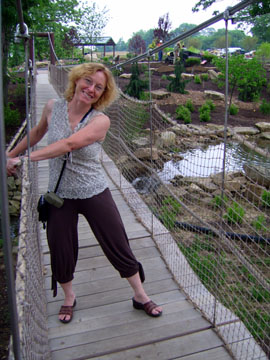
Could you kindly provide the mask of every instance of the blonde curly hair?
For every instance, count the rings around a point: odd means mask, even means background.
[[[113,76],[111,72],[107,67],[100,63],[85,63],[76,66],[69,71],[68,80],[68,85],[64,95],[65,98],[68,102],[71,101],[74,95],[76,87],[76,81],[87,76],[92,75],[99,71],[103,72],[107,79],[107,83],[104,91],[99,99],[92,107],[98,110],[101,110],[107,107],[114,101],[115,101],[118,96],[118,92],[116,84]]]

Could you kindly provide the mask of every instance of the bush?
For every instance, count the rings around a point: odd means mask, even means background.
[[[215,57],[216,59],[216,55],[213,54],[208,52],[204,52],[203,57],[206,61],[207,59],[207,62],[211,63],[212,62]]]
[[[132,64],[131,73],[132,73],[130,81],[126,89],[126,93],[130,96],[135,98],[140,99],[140,97],[143,91],[148,88],[148,82],[146,81],[144,81],[139,78],[140,74],[139,70],[138,63],[134,63],[136,64]]]
[[[192,114],[195,110],[194,104],[193,103],[191,99],[188,99],[185,104],[185,107],[189,109]]]
[[[161,77],[161,80],[167,80],[167,77],[164,73]]]
[[[213,198],[212,202],[215,208],[219,208],[223,206],[221,205],[225,205],[228,200],[228,198],[224,195],[223,197],[219,195],[217,195]]]
[[[185,62],[185,66],[188,67],[190,67],[195,65],[199,65],[201,63],[201,59],[198,57],[189,57]]]
[[[191,123],[191,114],[190,110],[186,107],[182,105],[179,105],[176,109],[177,119],[185,120],[184,121],[185,124]]]
[[[265,225],[266,225],[266,217],[265,219],[264,215],[258,215],[256,219],[252,222],[252,225],[257,231],[260,230],[266,231],[267,229]]]
[[[211,112],[212,111],[216,108],[214,107],[216,107],[214,103],[211,99],[209,99],[205,101],[205,105],[209,106]]]
[[[262,194],[262,201],[264,206],[269,207],[270,207],[270,191],[264,190]]]
[[[233,206],[228,208],[227,209],[227,214],[224,215],[224,218],[228,220],[226,221],[230,224],[241,224],[243,220],[244,214],[245,216],[245,211],[238,203],[234,202],[233,201]]]
[[[239,113],[239,109],[235,104],[231,104],[229,108],[229,111],[230,115],[237,115],[238,111]]]
[[[197,84],[201,84],[202,82],[201,77],[199,75],[195,75],[194,78],[194,82]]]
[[[209,79],[209,75],[207,74],[201,74],[200,76],[202,81],[208,81]]]
[[[168,90],[172,92],[176,92],[179,93],[184,94],[186,93],[185,88],[186,84],[188,81],[189,80],[184,80],[181,75],[184,70],[184,67],[182,63],[180,62],[176,62],[174,71],[175,75],[175,77],[171,79],[170,83],[167,87]]]
[[[200,113],[199,117],[201,122],[207,122],[211,120],[211,114],[210,116],[211,110],[210,106],[206,103],[202,105],[199,109],[199,115]]]
[[[9,102],[7,106],[4,107],[4,121],[6,126],[18,126],[20,123],[20,114],[18,109],[12,109],[11,107],[15,105],[11,102]]]
[[[269,115],[270,113],[270,102],[268,102],[264,99],[263,99],[261,104],[259,108],[261,112],[265,115]]]

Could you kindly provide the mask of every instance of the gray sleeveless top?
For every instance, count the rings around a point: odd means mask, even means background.
[[[97,142],[71,152],[66,164],[57,192],[58,195],[63,198],[74,199],[84,199],[89,198],[102,192],[108,187],[99,158],[101,147],[101,142]],[[102,113],[94,109],[93,109],[83,122],[78,124],[72,133],[68,118],[68,112],[67,101],[63,99],[56,101],[53,107],[51,121],[48,130],[48,145],[59,140],[70,136],[88,124],[94,116]],[[62,168],[63,162],[66,156],[62,156],[49,160],[49,180],[48,191],[54,191],[57,182]]]

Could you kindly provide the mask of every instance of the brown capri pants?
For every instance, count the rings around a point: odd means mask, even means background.
[[[57,295],[57,282],[64,283],[71,281],[73,279],[78,256],[78,232],[77,230],[79,213],[84,215],[90,226],[104,253],[115,269],[119,271],[121,277],[126,278],[134,275],[139,271],[142,283],[144,280],[144,274],[142,266],[136,259],[131,250],[124,226],[118,210],[108,187],[103,192],[88,199],[65,199],[64,204],[60,209],[50,205],[49,216],[47,224],[47,235],[51,258],[53,296]]]

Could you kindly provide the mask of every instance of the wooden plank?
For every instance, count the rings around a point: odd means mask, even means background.
[[[140,331],[137,334],[125,335],[106,340],[98,341],[84,345],[52,352],[52,360],[66,359],[65,360],[75,359],[80,356],[86,359],[96,358],[103,359],[99,354],[110,352],[108,359],[115,359],[120,360],[133,359],[162,360],[169,359],[190,354],[192,350],[195,352],[205,351],[214,347],[219,347],[222,345],[221,341],[212,330],[206,330],[184,336],[176,336],[179,323],[173,323],[167,326],[150,329],[152,330]],[[122,352],[116,354],[116,358],[112,352],[122,349]],[[136,347],[129,350],[124,350],[130,346],[131,348],[133,343]],[[190,328],[193,328],[194,321],[189,322]],[[173,339],[166,340],[172,333]]]

